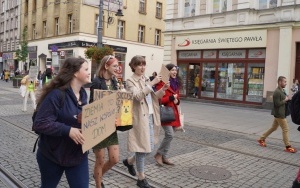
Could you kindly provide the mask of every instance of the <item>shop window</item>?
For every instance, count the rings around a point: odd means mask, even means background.
[[[195,0],[185,0],[184,9],[184,16],[186,17],[195,16],[195,9],[196,5]]]
[[[182,81],[182,87],[180,89],[180,95],[186,95],[187,93],[186,88],[187,90],[187,65],[185,64],[179,64],[179,69],[178,74]]]
[[[217,89],[217,98],[224,99],[238,100],[241,101],[243,100],[244,72],[245,68],[243,63],[221,63],[223,64],[219,64],[218,74]]]
[[[251,102],[262,102],[263,97],[264,79],[264,73],[265,65],[261,63],[250,63],[252,64],[248,64],[248,72],[247,79],[248,77],[247,84],[247,88],[246,101]]]
[[[195,79],[198,75],[199,77],[200,69],[200,65],[198,64],[190,64],[189,67],[189,73],[188,88],[188,94],[189,96],[193,96],[194,98],[195,90]]]
[[[213,98],[214,97],[215,85],[215,79],[216,67],[216,63],[203,63],[202,75],[201,84],[201,96],[204,97],[209,97]]]

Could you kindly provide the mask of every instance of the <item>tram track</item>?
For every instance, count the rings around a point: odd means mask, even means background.
[[[0,181],[8,188],[27,188],[27,186],[25,185],[19,180],[3,166],[0,163]]]
[[[188,137],[185,137],[175,136],[175,138],[183,141],[188,142],[199,145],[199,146],[210,147],[241,154],[254,157],[256,158],[268,160],[275,162],[292,166],[297,167],[300,165],[298,164],[282,160],[277,159],[263,156],[259,156],[251,153],[250,151],[248,152],[239,151],[239,150],[218,145],[219,144],[211,144],[206,142],[202,142],[198,140],[192,139]],[[119,174],[129,179],[136,181],[137,179],[138,178],[132,176],[129,174],[123,169],[117,166],[116,166],[111,169],[116,173]],[[37,135],[32,131],[25,127],[23,127],[14,123],[10,122],[4,118],[0,117],[0,119],[26,132],[31,134],[32,136],[37,137]],[[148,180],[149,184],[154,188],[158,188],[165,187],[165,186],[153,180],[149,179]],[[95,160],[92,156],[89,156],[89,161],[93,162],[94,164]],[[251,142],[255,142],[249,139],[247,139]]]

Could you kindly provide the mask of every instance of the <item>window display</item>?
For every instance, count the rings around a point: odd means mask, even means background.
[[[254,63],[248,65],[248,86],[247,90],[246,101],[253,102],[262,102],[263,96],[264,77],[264,64]]]
[[[180,89],[180,95],[185,95],[187,94],[186,90],[187,86],[187,65],[185,64],[179,64],[179,69],[178,73],[181,78],[182,82],[182,87]]]
[[[243,100],[244,82],[244,64],[242,63],[221,63],[223,64],[219,64],[219,72],[218,83],[217,98],[225,99],[238,100]]]
[[[202,77],[201,88],[201,96],[204,97],[214,97],[215,84],[215,80],[216,64],[214,63],[203,63]]]

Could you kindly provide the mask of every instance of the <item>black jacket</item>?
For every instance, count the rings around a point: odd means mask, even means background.
[[[105,79],[100,77],[97,77],[93,79],[90,89],[90,96],[89,103],[92,103],[94,100],[94,89],[107,90],[108,90],[108,88],[106,84]],[[114,79],[111,79],[111,83],[112,83],[113,90],[118,90],[118,84],[116,80],[116,79],[112,78]]]

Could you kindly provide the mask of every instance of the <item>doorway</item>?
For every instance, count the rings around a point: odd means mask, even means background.
[[[295,79],[296,77],[299,81],[300,77],[300,43],[296,43],[296,60],[295,64],[296,62],[295,67]]]
[[[190,62],[188,72],[188,83],[187,96],[189,97],[193,97],[198,98],[199,96],[200,77],[200,64],[191,64]]]

